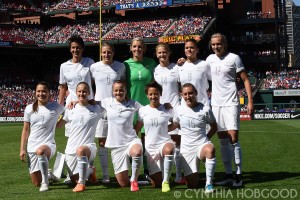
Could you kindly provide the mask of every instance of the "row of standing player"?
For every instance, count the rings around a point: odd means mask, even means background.
[[[152,59],[144,58],[145,45],[143,41],[139,39],[132,40],[131,49],[134,58],[125,61],[127,68],[129,95],[132,99],[140,99],[138,101],[145,105],[148,101],[146,96],[143,91],[146,84],[152,80],[152,71],[156,65]],[[185,47],[185,53],[187,57],[187,61],[179,69],[179,78],[182,84],[186,81],[194,84],[198,91],[198,101],[206,105],[206,95],[207,81],[208,77],[207,62],[202,61],[197,59],[198,48],[196,42],[191,40],[186,42]],[[162,93],[162,104],[165,100],[164,97],[169,97],[166,102],[170,102],[175,107],[178,102],[178,96],[177,83],[178,79],[174,64],[170,64],[168,59],[170,52],[167,45],[162,44],[157,46],[156,50],[160,65],[154,70],[154,78],[162,85],[164,89]],[[71,90],[76,85],[75,82],[83,81],[90,82],[86,77],[89,73],[85,72],[89,70],[82,70],[87,74],[81,74],[79,69],[84,68],[84,64],[93,63],[87,58],[82,58],[83,43],[77,42],[75,37],[75,42],[70,41],[70,49],[74,59],[62,64],[61,71],[61,77],[60,82],[61,86],[60,95],[60,103],[63,103],[64,94],[66,89]],[[91,72],[99,73],[99,70],[103,71],[104,69],[109,70],[102,74],[107,86],[111,86],[114,79],[121,79],[125,76],[116,77],[120,69],[123,69],[122,64],[112,60],[114,52],[113,46],[108,45],[103,45],[102,50],[102,61],[91,66]],[[228,170],[230,161],[231,153],[228,138],[234,146],[235,155],[241,154],[240,149],[237,144],[237,135],[238,127],[234,127],[232,132],[229,127],[228,136],[225,131],[219,131],[218,134],[221,139],[221,147],[226,153],[222,152],[222,156],[228,176],[227,182],[232,180],[232,171]],[[229,55],[226,48],[226,40],[224,36],[220,34],[216,34],[212,36],[211,45],[216,55],[221,61]],[[238,56],[231,60],[233,66],[238,66],[234,69],[234,73],[231,72],[229,79],[234,83],[236,73],[240,74],[245,83],[247,93],[251,98],[251,88],[249,91],[247,77]],[[97,89],[101,88],[99,92],[107,91],[111,94],[108,89],[106,91],[101,83],[97,85],[97,77],[93,76],[96,82],[96,93],[95,100],[102,100],[97,97]],[[99,138],[100,149],[105,150],[104,144],[105,140]],[[221,66],[217,66],[215,74],[220,76]],[[252,100],[250,99],[248,106],[249,113],[252,109]],[[70,91],[71,96],[71,100],[76,100],[76,95]],[[213,107],[216,106],[228,108],[228,106],[220,104],[218,105],[213,103]],[[236,175],[236,183],[242,184],[237,179],[242,177]],[[214,89],[214,75],[212,75],[213,79],[213,94],[215,94]],[[165,77],[162,76],[161,70],[165,70]],[[223,119],[222,112],[217,120]],[[241,174],[239,166],[236,174]],[[226,135],[222,139],[222,133]],[[236,121],[232,124],[238,125]],[[235,110],[235,115],[239,114]],[[227,126],[227,122],[222,125]],[[221,76],[224,79],[228,77]],[[236,88],[229,86],[230,87],[236,90]],[[239,120],[235,116],[235,120]],[[221,90],[222,94],[225,91]],[[225,64],[225,71],[227,70]],[[237,165],[241,166],[238,162]],[[111,74],[108,72],[114,72]],[[67,65],[67,67],[62,66]]]

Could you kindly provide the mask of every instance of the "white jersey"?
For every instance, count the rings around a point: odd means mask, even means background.
[[[142,105],[136,101],[130,100],[123,103],[120,103],[113,97],[102,99],[101,104],[104,109],[106,109],[108,125],[108,132],[105,147],[112,148],[121,147],[129,144],[133,139],[138,138],[137,134],[133,127],[133,123],[134,115],[139,109]]]
[[[219,58],[216,54],[212,54],[208,56],[207,60],[210,65],[212,80],[212,101],[211,99],[212,106],[228,106],[239,105],[238,93],[236,83],[236,74],[244,70],[245,70],[243,63],[238,55],[229,52],[226,56]]]
[[[28,140],[27,148],[27,152],[36,152],[37,148],[44,144],[50,143],[55,144],[54,136],[55,134],[55,129],[57,121],[60,115],[61,115],[65,108],[57,102],[50,102],[44,106],[38,106],[38,108],[37,112],[32,113],[33,104],[27,105],[24,112],[24,122],[29,122],[30,124],[30,134]]]
[[[92,105],[82,106],[78,104],[77,103],[74,109],[70,110],[67,109],[63,118],[66,122],[70,123],[69,128],[70,129],[69,136],[66,147],[65,152],[67,154],[75,154],[78,147],[83,145],[86,144],[94,143],[95,133],[97,123],[102,116],[103,110],[104,112],[103,108],[98,105]]]
[[[93,96],[93,91],[91,85],[91,81],[90,66],[95,62],[90,58],[82,58],[82,60],[78,63],[74,63],[70,60],[60,65],[60,73],[59,84],[67,84],[69,93],[68,97],[66,102],[68,103],[71,101],[79,100],[78,99],[76,95],[76,86],[81,82],[86,82],[90,87],[90,92],[89,99],[92,99],[94,95]]]
[[[203,103],[201,104],[208,105],[209,103],[207,94],[207,90],[209,87],[208,80],[211,80],[209,67],[208,62],[202,60],[198,60],[194,63],[186,62],[180,67],[179,68],[179,74],[181,85],[184,85],[185,83],[189,83],[193,84],[196,88],[198,92],[197,99],[197,101]]]
[[[143,121],[145,130],[145,145],[146,149],[157,149],[165,142],[171,139],[170,135],[168,133],[168,123],[173,116],[174,115],[173,110],[174,109],[168,109],[168,110],[162,105],[161,105],[157,108],[153,108],[148,105],[141,108],[140,107],[139,114],[139,121]]]
[[[172,63],[167,67],[163,67],[160,65],[157,66],[154,71],[154,77],[155,81],[161,85],[163,89],[162,94],[163,95],[160,97],[160,101],[163,105],[165,103],[169,103],[174,107],[179,105],[179,91],[178,87],[179,77],[178,70],[178,66],[173,63]]]
[[[185,105],[180,105],[179,107],[175,108],[175,112],[174,116],[173,121],[179,124],[181,129],[180,131],[181,137],[181,146],[180,148],[182,153],[188,153],[194,148],[205,142],[209,141],[206,134],[206,124],[211,124],[216,122],[212,112],[209,106],[207,106],[200,104],[194,108],[191,108]]]
[[[126,69],[124,64],[117,61],[115,61],[110,65],[105,64],[101,61],[98,62],[91,65],[90,69],[92,76],[95,81],[96,89],[95,98],[93,98],[97,101],[101,101],[102,99],[107,98],[112,96],[112,86],[115,80],[125,80],[126,78]]]

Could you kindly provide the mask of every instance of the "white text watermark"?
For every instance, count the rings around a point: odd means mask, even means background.
[[[187,189],[182,191],[176,190],[178,191],[174,191],[174,197],[177,199],[181,198],[194,199],[209,197],[209,198],[224,199],[296,199],[298,196],[298,192],[297,190],[292,188],[286,189],[252,189],[248,188],[246,189],[239,189],[235,190],[225,189],[218,189],[213,191],[215,192],[208,194],[206,194],[204,189]]]

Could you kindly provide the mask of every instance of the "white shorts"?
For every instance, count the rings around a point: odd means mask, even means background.
[[[76,174],[79,173],[77,166],[77,155],[75,154],[65,154],[65,161],[69,175],[71,176]],[[95,143],[89,143],[91,144],[86,144],[81,146],[87,146],[90,150],[91,154],[90,155],[89,161],[93,161],[95,159],[97,150],[97,147]]]
[[[40,170],[38,163],[38,158],[35,152],[29,152],[27,153],[28,159],[28,166],[30,174],[31,174],[37,171],[41,171]],[[50,148],[51,152],[49,160],[55,155],[56,151],[56,144],[50,143],[46,143],[48,144],[41,144],[42,147],[42,145],[46,145]]]
[[[174,144],[173,140],[168,140],[162,144],[156,149],[150,149],[146,147],[145,151],[145,155],[147,158],[147,163],[149,174],[150,175],[152,175],[158,172],[162,172],[163,170],[163,165],[164,163],[163,158],[163,154],[162,152],[164,147],[166,143],[170,143],[174,145],[174,149],[175,148],[175,144]]]
[[[142,148],[142,143],[140,138],[136,138],[127,145],[121,147],[113,148],[111,150],[111,156],[115,174],[121,173],[122,172],[128,170],[130,166],[130,150],[133,145],[138,144],[141,146],[141,150]]]
[[[239,130],[240,124],[240,106],[226,106],[220,107],[216,106],[212,106],[212,110],[217,123],[218,128],[218,132],[222,131],[235,130]]]
[[[107,119],[105,119],[101,118],[98,122],[97,124],[95,136],[97,138],[105,138],[107,137],[108,129],[108,124]]]
[[[182,160],[184,171],[184,176],[187,176],[193,173],[197,173],[199,172],[200,156],[201,151],[204,146],[204,145],[208,144],[212,144],[211,141],[206,141],[201,145],[193,149],[193,150],[186,153],[181,153],[183,159]]]

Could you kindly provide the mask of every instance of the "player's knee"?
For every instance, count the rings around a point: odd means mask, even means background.
[[[80,148],[79,146],[76,150],[76,155],[79,156],[84,156],[85,154],[84,148],[80,146]]]
[[[163,150],[164,155],[173,155],[174,148],[172,147],[174,146],[165,146]]]
[[[134,157],[140,157],[142,154],[142,150],[140,149],[133,149],[131,152],[131,156]]]
[[[44,153],[43,149],[39,148],[36,150],[36,155],[40,156],[44,154]]]

